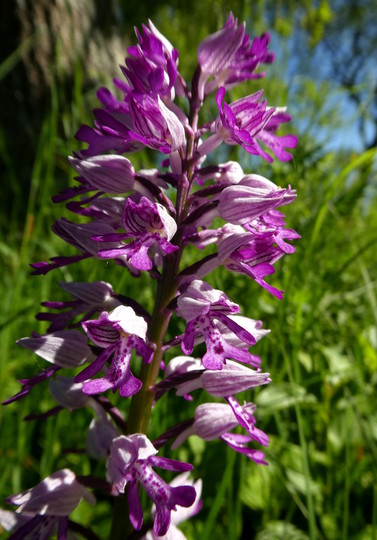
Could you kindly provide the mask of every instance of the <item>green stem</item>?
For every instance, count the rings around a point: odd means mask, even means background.
[[[342,536],[342,540],[347,540],[348,536],[349,518],[349,512],[350,478],[350,442],[351,421],[352,421],[350,405],[348,401],[347,414],[346,420],[347,422],[347,434],[345,446],[345,464],[344,487],[344,502],[343,515]]]
[[[155,306],[149,329],[149,337],[156,347],[151,364],[143,364],[139,376],[143,384],[139,392],[132,397],[128,420],[128,433],[146,433],[148,428],[154,398],[154,394],[151,388],[156,382],[163,354],[162,348],[165,335],[169,324],[171,313],[167,312],[166,307],[176,294],[176,286],[175,277],[181,254],[181,249],[171,256],[164,265],[163,278],[158,286]],[[127,492],[114,500],[113,519],[110,536],[110,540],[124,540],[134,531],[129,520],[129,510]]]
[[[317,540],[317,530],[315,517],[315,513],[312,489],[312,483],[308,455],[308,449],[304,431],[303,421],[299,404],[295,403],[295,407],[300,443],[302,454],[303,468],[305,481],[306,497],[308,509],[309,527],[309,534],[310,540]]]

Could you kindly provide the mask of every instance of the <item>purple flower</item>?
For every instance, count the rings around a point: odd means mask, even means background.
[[[232,271],[239,273],[243,273],[251,277],[261,286],[281,300],[283,296],[283,292],[268,284],[264,279],[268,275],[275,273],[274,263],[282,257],[285,253],[278,247],[274,247],[272,238],[269,242],[263,239],[257,239],[252,235],[244,234],[246,235],[231,235],[219,243],[218,261]]]
[[[276,135],[280,126],[291,120],[284,108],[269,107],[261,91],[226,104],[225,92],[244,81],[265,76],[257,69],[275,58],[268,49],[270,37],[267,33],[252,39],[231,12],[224,26],[197,46],[198,66],[189,85],[178,71],[178,52],[150,21],[136,32],[138,43],[128,48],[122,78],[114,79],[117,94],[100,87],[93,127],[82,126],[75,136],[89,146],[69,159],[79,183],[54,197],[53,202],[65,202],[67,210],[78,216],[77,224],[63,217],[53,224],[53,232],[77,250],[76,255],[55,257],[32,265],[36,275],[89,258],[112,259],[138,277],[146,271],[155,283],[155,304],[152,315],[134,300],[114,291],[111,285],[105,282],[61,284],[70,300],[43,302],[44,311],[36,317],[50,324],[46,335],[23,338],[19,343],[50,363],[49,367],[29,379],[21,379],[22,389],[5,403],[9,403],[26,395],[38,384],[49,379],[49,388],[58,405],[42,414],[32,414],[24,419],[44,419],[66,408],[72,412],[85,407],[95,414],[86,435],[86,452],[93,459],[107,459],[107,482],[93,477],[76,477],[68,468],[53,474],[36,487],[8,499],[20,508],[14,513],[0,511],[0,522],[14,532],[12,538],[67,539],[72,535],[68,528],[82,529],[67,518],[83,497],[91,497],[82,485],[100,488],[108,495],[117,496],[127,492],[130,523],[147,540],[184,540],[176,524],[200,511],[201,482],[187,479],[191,464],[158,456],[158,449],[174,439],[173,449],[193,433],[206,441],[219,439],[257,463],[266,464],[264,453],[251,447],[255,442],[268,447],[268,436],[256,426],[255,405],[236,399],[237,394],[270,383],[270,374],[261,370],[261,359],[249,351],[267,332],[260,322],[240,316],[240,308],[225,293],[200,280],[221,264],[231,271],[247,275],[280,299],[283,293],[264,281],[280,258],[296,249],[289,243],[300,235],[288,228],[278,208],[293,201],[297,194],[289,187],[284,189],[256,174],[246,175],[237,162],[204,165],[207,155],[224,142],[273,162],[272,155],[284,162],[292,159],[288,149],[296,147],[295,135]],[[188,400],[194,400],[194,390],[203,390],[218,402],[198,405],[194,418],[185,418],[151,442],[144,433],[128,433],[147,424],[154,405],[171,388]],[[136,171],[132,163],[122,153],[152,149],[160,168]],[[203,101],[215,90],[217,107],[211,121],[201,124]],[[151,500],[153,527],[144,524],[140,487]],[[128,420],[103,393],[109,390],[131,400],[124,404]],[[177,357],[168,362],[170,348],[178,346],[189,356],[197,345],[203,358]],[[184,250],[190,244],[206,251],[188,266]],[[155,473],[155,467],[182,473],[169,484]],[[187,323],[184,333],[176,335],[169,321],[177,314]],[[122,516],[115,512],[111,529],[120,531]],[[71,377],[54,377],[60,369],[75,369]]]
[[[39,356],[53,365],[45,369],[30,378],[18,380],[22,385],[22,389],[12,397],[3,402],[4,405],[11,403],[26,396],[34,387],[55,375],[62,368],[75,368],[86,362],[94,362],[95,356],[88,344],[86,336],[77,330],[62,330],[45,335],[40,336],[36,334],[31,338],[21,338],[17,343],[22,346],[33,351]],[[72,409],[86,405],[87,396],[83,396],[81,385],[72,385],[72,379],[61,377],[58,382],[50,379],[50,388],[51,392],[60,405]]]
[[[95,237],[96,241],[118,241],[122,239],[135,238],[132,242],[124,245],[115,249],[105,250],[100,250],[99,255],[104,258],[112,258],[125,257],[133,267],[139,270],[151,270],[153,265],[152,261],[149,254],[152,247],[157,249],[164,254],[171,253],[179,248],[169,242],[174,235],[177,229],[176,223],[161,204],[157,203],[153,203],[145,197],[135,198],[130,197],[126,201],[122,220],[125,233],[113,234]]]
[[[128,495],[131,523],[136,530],[140,530],[143,520],[143,515],[138,493],[137,482],[141,484],[155,505],[156,510],[153,529],[155,534],[159,536],[165,535],[169,529],[171,518],[171,512],[176,510],[177,506],[188,508],[194,504],[196,497],[195,488],[191,485],[180,485],[176,487],[172,487],[160,478],[152,468],[156,466],[165,469],[175,471],[192,471],[192,465],[169,459],[155,456],[158,452],[145,435],[139,433],[128,436],[121,436],[113,440],[107,469],[108,479],[113,483],[120,493],[125,492],[125,487],[128,483]]]
[[[198,170],[197,175],[197,182],[201,185],[206,181],[210,179],[215,180],[220,183],[228,183],[236,184],[242,180],[245,175],[241,166],[238,162],[230,161],[223,164],[215,165],[211,165]]]
[[[84,382],[83,391],[88,394],[95,394],[103,392],[111,388],[115,392],[118,388],[121,397],[130,397],[139,391],[142,385],[141,381],[132,375],[130,367],[131,355],[133,348],[142,357],[145,363],[150,363],[154,351],[145,343],[147,328],[147,324],[143,318],[136,315],[132,308],[122,305],[113,310],[110,314],[106,312],[101,313],[98,320],[90,320],[81,324],[90,339],[98,346],[105,349],[93,363],[76,376],[76,382]],[[87,381],[94,375],[103,368],[107,361],[113,355],[111,366],[105,377]]]
[[[13,532],[12,539],[20,540],[31,537],[46,540],[57,530],[58,539],[67,540],[68,528],[68,517],[78,505],[83,497],[94,505],[95,500],[92,494],[81,484],[77,480],[74,473],[67,468],[56,472],[46,478],[36,486],[21,493],[9,497],[7,502],[18,506],[17,513],[12,516],[8,512],[0,511],[0,523]]]
[[[267,101],[258,102],[263,90],[238,100],[229,105],[223,102],[225,94],[225,87],[220,87],[217,92],[216,99],[219,112],[219,116],[210,129],[216,133],[208,138],[198,149],[201,156],[207,154],[223,142],[232,145],[241,145],[249,154],[259,155],[271,163],[274,159],[259,146],[258,141],[269,147],[280,161],[289,161],[292,156],[284,148],[295,148],[297,144],[297,139],[295,135],[276,136],[275,133],[281,123],[289,122],[290,116],[278,109],[271,107],[267,107]]]
[[[75,247],[83,253],[70,257],[55,257],[51,258],[51,262],[42,262],[30,264],[34,270],[33,274],[45,274],[51,270],[77,262],[81,260],[93,257],[98,258],[99,243],[92,239],[95,236],[109,234],[114,232],[114,228],[107,223],[98,221],[78,224],[71,222],[64,218],[56,221],[52,228],[54,233],[68,243]],[[109,244],[109,248],[115,245]]]
[[[197,265],[195,273],[196,277],[204,277],[210,272],[218,266],[223,265],[233,272],[246,274],[276,297],[282,300],[284,292],[272,286],[264,280],[265,277],[275,273],[274,263],[278,261],[285,253],[280,247],[274,245],[274,238],[272,235],[265,238],[242,232],[225,236],[218,244],[218,254],[208,259],[203,259],[202,263]]]
[[[22,389],[13,396],[2,402],[3,405],[7,405],[24,397],[38,384],[43,382],[53,376],[56,372],[60,370],[59,366],[54,365],[43,370],[39,373],[27,379],[22,379],[17,381],[22,385]]]
[[[75,135],[78,139],[89,143],[89,148],[81,152],[80,156],[92,156],[113,149],[119,153],[134,150],[139,147],[145,146],[159,151],[165,154],[170,154],[180,149],[186,143],[184,125],[174,112],[165,105],[159,96],[155,97],[145,94],[129,94],[124,103],[119,103],[107,89],[102,89],[96,94],[106,108],[96,110],[96,124],[94,129],[83,125]]]
[[[187,324],[185,334],[182,343],[182,349],[185,354],[191,354],[194,346],[196,331],[203,336],[206,344],[207,350],[202,360],[203,366],[207,369],[222,369],[228,358],[258,366],[261,361],[246,350],[235,347],[225,340],[214,320],[222,323],[241,340],[249,345],[254,345],[256,341],[252,334],[233,321],[229,316],[239,312],[239,306],[232,302],[222,291],[213,289],[209,284],[199,280],[194,280],[178,298],[178,314],[186,320]]]
[[[111,227],[110,231],[119,227],[121,223],[121,219],[125,198],[101,197],[100,191],[89,197],[76,201],[71,201],[66,206],[70,211],[75,213],[78,215],[88,217],[93,219],[101,226],[105,225]],[[91,226],[96,225],[96,222],[90,224]]]
[[[113,194],[117,194],[126,193],[134,189],[135,183],[135,172],[132,163],[126,158],[122,156],[112,155],[91,156],[87,159],[80,159],[76,157],[69,158],[70,164],[88,183],[88,188],[94,189]]]
[[[115,84],[126,93],[133,92],[144,94],[158,95],[162,96],[165,95],[172,99],[174,98],[174,86],[177,76],[178,52],[165,37],[156,28],[150,20],[148,20],[149,28],[142,24],[142,33],[135,29],[135,32],[139,42],[136,46],[131,46],[127,50],[129,56],[126,60],[126,67],[121,67],[123,73],[129,82],[130,86],[125,85],[123,81],[116,79]]]
[[[208,256],[182,272],[181,282],[187,281],[193,275],[200,278],[204,277],[219,265],[223,265],[232,271],[246,274],[271,293],[281,300],[283,292],[269,285],[264,278],[275,272],[273,264],[286,254],[295,252],[295,248],[286,242],[300,237],[294,230],[285,228],[284,215],[277,211],[276,207],[289,203],[297,196],[290,188],[282,190],[266,179],[257,175],[249,175],[236,185],[226,187],[220,192],[216,213],[234,225],[227,225],[214,231],[208,230],[200,231],[193,237],[197,247],[203,247],[212,243],[216,242],[218,246],[218,253]]]
[[[222,440],[231,447],[237,451],[244,454],[257,463],[266,464],[263,452],[249,448],[247,444],[255,440],[264,446],[268,446],[269,442],[268,436],[262,431],[255,426],[255,419],[254,414],[256,406],[251,403],[240,405],[234,397],[227,397],[228,404],[218,403],[206,403],[198,406],[195,412],[195,418],[193,424],[178,435],[172,446],[173,449],[177,448],[189,436],[194,434],[207,441],[214,440],[218,438]],[[229,432],[239,425],[248,431],[248,435],[242,435]]]
[[[289,187],[287,189],[281,188],[269,180],[259,175],[254,174],[252,175],[246,175],[238,184],[226,187],[221,193],[219,197],[219,204],[217,208],[218,214],[227,222],[237,225],[244,225],[278,207],[289,204],[295,200],[296,196],[296,192]]]
[[[206,38],[198,47],[198,60],[201,71],[199,82],[199,95],[201,100],[216,87],[221,86],[228,88],[245,80],[263,77],[263,73],[255,74],[254,72],[260,63],[271,63],[274,59],[274,55],[267,49],[270,39],[269,33],[256,38],[250,44],[250,37],[245,32],[245,22],[238,26],[238,21],[231,12],[226,23],[220,30]],[[214,81],[206,82],[212,74]]]
[[[51,309],[58,310],[58,313],[48,313],[44,312],[40,313],[36,316],[37,319],[52,322],[47,331],[52,332],[62,330],[67,326],[69,322],[78,315],[84,313],[86,317],[90,317],[98,310],[113,309],[120,303],[114,296],[112,286],[108,283],[100,281],[89,283],[83,282],[59,283],[60,287],[71,295],[74,300],[59,302],[48,301],[41,304],[44,307]]]
[[[287,243],[286,240],[294,240],[300,238],[300,235],[292,229],[287,229],[284,219],[285,215],[276,210],[272,210],[259,217],[257,221],[254,220],[244,224],[245,229],[253,233],[260,238],[261,238],[273,241],[284,253],[291,254],[295,252],[296,248],[290,244]]]
[[[214,397],[228,397],[251,388],[270,383],[269,373],[254,370],[239,363],[228,359],[222,370],[217,370],[203,369],[201,360],[186,356],[180,356],[172,359],[169,363],[166,369],[166,376],[163,380],[156,384],[154,388],[156,399],[160,399],[164,393],[172,388],[176,388],[178,396],[183,396],[188,399],[190,393],[197,389],[202,388],[207,392]]]
[[[194,483],[193,479],[189,477],[189,472],[184,472],[175,477],[169,484],[172,488],[183,485],[192,485],[196,492],[196,497],[194,503],[189,507],[185,507],[179,506],[171,515],[171,524],[166,534],[162,538],[160,535],[156,535],[152,529],[140,540],[186,540],[186,536],[176,527],[182,522],[185,521],[194,516],[201,510],[202,506],[201,496],[202,490],[202,480],[198,480]],[[152,515],[155,515],[156,509],[154,505],[152,508]]]
[[[79,155],[83,157],[90,157],[110,151],[115,151],[119,153],[129,152],[139,150],[142,146],[139,142],[132,140],[129,136],[129,132],[131,125],[130,113],[127,111],[126,113],[122,112],[118,113],[122,121],[115,121],[111,115],[107,111],[97,110],[95,112],[97,117],[94,128],[86,125],[82,125],[75,134],[76,139],[84,142],[88,144],[88,148],[80,151]],[[100,96],[98,91],[97,96]]]
[[[182,147],[185,143],[185,135],[184,128],[181,122],[177,117],[162,101],[158,96],[157,100],[145,95],[130,98],[130,112],[132,120],[132,129],[130,132],[130,138],[141,143],[146,146],[160,151],[166,154],[169,154]]]
[[[266,283],[264,278],[275,272],[274,264],[287,253],[293,253],[296,249],[286,241],[293,240],[300,237],[294,230],[285,228],[284,215],[277,211],[277,207],[290,203],[296,198],[295,190],[278,188],[274,183],[259,175],[247,175],[238,184],[226,186],[220,193],[213,195],[218,201],[215,208],[210,211],[210,221],[218,215],[230,223],[217,230],[206,229],[199,231],[191,237],[196,246],[201,248],[216,242],[219,251],[204,258],[182,272],[180,278],[181,284],[193,277],[203,278],[218,266],[223,265],[232,271],[246,274],[254,279],[260,285],[281,300],[284,293]],[[203,220],[200,216],[196,223],[202,225]]]
[[[31,350],[46,361],[63,368],[74,368],[86,362],[94,360],[94,356],[90,348],[84,335],[80,332],[76,330],[63,330],[43,335],[37,335],[31,338],[22,338],[16,342],[23,347]]]

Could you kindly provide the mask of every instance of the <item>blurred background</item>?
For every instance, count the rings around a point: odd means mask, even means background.
[[[265,371],[271,372],[272,385],[244,397],[257,403],[258,426],[270,435],[271,443],[267,453],[268,467],[257,466],[226,450],[220,442],[204,445],[195,438],[174,457],[191,460],[204,479],[204,506],[199,516],[181,526],[188,538],[252,539],[261,540],[295,539],[377,540],[377,306],[376,287],[377,211],[376,155],[377,135],[377,0],[253,0],[156,1],[114,0],[3,0],[0,5],[0,164],[1,170],[0,203],[1,310],[0,315],[0,397],[2,401],[19,391],[18,379],[33,375],[45,367],[42,360],[15,345],[16,340],[34,331],[45,333],[46,324],[34,320],[41,301],[64,299],[57,282],[104,279],[125,295],[136,286],[119,269],[100,261],[85,263],[31,278],[28,263],[72,252],[49,231],[53,221],[68,211],[51,203],[51,196],[74,182],[67,158],[80,146],[73,136],[82,123],[92,124],[92,109],[97,106],[96,89],[103,84],[112,88],[112,78],[119,75],[127,47],[135,41],[133,27],[151,20],[180,52],[180,72],[189,81],[196,64],[197,43],[223,25],[231,9],[253,37],[269,30],[276,59],[263,80],[245,83],[231,93],[233,99],[264,88],[269,105],[287,106],[294,119],[286,131],[296,133],[300,139],[291,162],[269,164],[234,148],[220,149],[219,160],[238,159],[246,172],[262,174],[281,186],[292,185],[298,192],[298,200],[286,210],[288,226],[301,233],[296,252],[279,263],[270,283],[287,291],[282,303],[242,277],[220,270],[208,279],[214,287],[223,288],[249,318],[262,319],[272,333],[255,347]],[[55,404],[42,384],[21,401],[0,409],[0,499],[31,486],[56,469],[68,466],[80,474],[103,473],[103,463],[94,464],[76,452],[85,445],[80,438],[90,420],[90,414],[64,412],[45,421],[24,422],[25,415],[43,413]],[[95,511],[83,502],[73,518],[90,525],[100,538],[107,538],[109,522],[107,501],[99,499]],[[155,436],[172,424],[172,413],[163,399],[154,417]],[[152,152],[132,155],[135,169],[154,165]],[[141,277],[141,302],[150,309],[154,296]],[[187,418],[187,410],[182,407],[181,419]]]

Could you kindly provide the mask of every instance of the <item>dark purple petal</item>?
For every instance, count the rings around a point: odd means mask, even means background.
[[[100,315],[98,320],[90,320],[82,322],[82,326],[88,336],[96,345],[100,347],[105,348],[118,343],[119,339],[119,330],[115,326],[113,321],[109,320],[107,312],[102,312]]]
[[[129,511],[129,515],[131,523],[135,530],[140,530],[142,526],[143,520],[143,514],[138,492],[137,483],[136,481],[131,481],[128,486],[128,495]]]
[[[184,338],[181,344],[182,350],[185,354],[191,354],[193,350],[195,337],[195,331],[196,321],[194,320],[187,323]]]
[[[24,540],[30,537],[31,534],[36,538],[43,540],[47,540],[54,531],[59,520],[59,518],[54,516],[45,516],[35,515],[34,517],[29,515],[29,520],[20,527],[10,536],[8,540]]]
[[[64,517],[59,519],[58,530],[57,536],[57,540],[67,540],[68,528],[68,517]]]
[[[38,374],[28,379],[24,379],[19,381],[22,385],[22,389],[16,394],[12,397],[2,402],[3,405],[7,405],[24,397],[38,384],[44,381],[56,373],[61,368],[57,366],[52,366],[45,369]]]
[[[171,510],[167,506],[160,504],[156,504],[156,511],[153,528],[154,533],[159,536],[165,536],[170,526],[171,514]]]
[[[238,452],[245,455],[256,463],[258,464],[269,465],[265,460],[265,455],[262,451],[253,449],[246,446],[252,439],[248,436],[237,434],[225,433],[220,437],[229,447]]]
[[[156,456],[151,456],[148,461],[154,466],[164,469],[178,472],[182,472],[189,471],[193,470],[193,465],[179,461],[168,458]]]
[[[156,401],[160,399],[166,392],[173,388],[179,388],[180,385],[184,385],[193,381],[196,381],[200,378],[204,371],[203,369],[202,369],[181,373],[173,373],[164,379],[160,381],[154,386],[155,398]]]
[[[154,448],[158,449],[165,445],[171,439],[178,436],[193,425],[195,419],[190,419],[181,422],[171,428],[162,434],[156,439],[153,442]]]
[[[237,324],[236,322],[225,315],[220,313],[216,313],[216,318],[219,320],[241,340],[249,345],[253,345],[257,342],[253,335],[244,328]]]
[[[50,258],[50,262],[44,261],[36,263],[31,263],[30,266],[35,270],[30,274],[35,275],[42,275],[46,274],[50,271],[55,269],[75,263],[90,257],[90,254],[85,254],[69,257],[59,256]]]
[[[102,352],[95,360],[75,377],[75,382],[80,383],[85,381],[92,377],[100,371],[112,354],[116,349],[116,345],[112,345],[114,346],[109,347]]]
[[[196,492],[194,486],[178,486],[173,488],[173,493],[172,497],[177,505],[188,508],[194,503],[196,496]],[[190,468],[185,470],[191,470]]]
[[[63,410],[65,408],[61,406],[57,406],[41,414],[32,414],[28,415],[23,418],[24,421],[39,420],[45,420],[50,417],[56,415]]]

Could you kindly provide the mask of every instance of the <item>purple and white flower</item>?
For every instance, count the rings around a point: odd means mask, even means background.
[[[155,534],[153,530],[150,530],[141,540],[187,540],[185,535],[178,529],[178,525],[196,515],[201,510],[202,506],[201,494],[202,492],[202,480],[200,479],[195,482],[189,475],[189,472],[184,472],[175,477],[169,484],[171,487],[175,487],[183,485],[192,485],[196,492],[196,497],[194,503],[189,507],[178,506],[176,511],[172,512],[170,526],[166,534],[162,536]],[[155,515],[156,509],[154,505],[152,508],[152,515]]]
[[[120,153],[131,151],[144,146],[157,150],[165,154],[171,154],[184,146],[186,141],[184,127],[181,121],[173,111],[166,106],[159,96],[155,97],[147,94],[130,93],[126,97],[126,101],[121,103],[116,100],[109,90],[101,89],[97,94],[100,101],[104,104],[105,108],[95,110],[96,120],[95,129],[88,126],[81,126],[75,137],[89,143],[89,149],[80,152],[80,157],[92,156],[110,150],[114,150]]]
[[[75,474],[70,469],[62,469],[50,475],[36,486],[21,493],[11,496],[6,500],[11,504],[18,506],[16,513],[12,513],[4,511],[0,511],[0,522],[6,529],[14,533],[11,538],[21,540],[27,538],[37,538],[41,540],[47,540],[56,531],[59,539],[64,540],[68,539],[68,517],[84,498],[92,504],[96,503],[95,498],[76,478]]]
[[[173,388],[177,390],[176,395],[188,398],[190,393],[197,389],[203,389],[214,397],[228,397],[233,395],[270,382],[269,373],[264,373],[258,370],[254,370],[237,362],[228,359],[222,370],[216,370],[204,369],[202,365],[201,359],[187,356],[179,356],[172,359],[169,363],[166,369],[166,377],[161,381],[155,385],[154,389],[157,401],[167,391]]]
[[[108,283],[100,281],[101,282],[72,282],[68,283],[60,282],[59,285],[62,289],[69,293],[73,299],[68,301],[47,301],[40,304],[44,307],[58,311],[58,313],[44,312],[38,313],[36,317],[39,320],[48,321],[51,323],[48,329],[49,333],[62,330],[78,315],[85,314],[83,318],[88,318],[96,312],[114,308],[121,303],[115,298],[112,286]]]
[[[62,330],[44,335],[36,335],[30,338],[23,338],[17,341],[18,345],[31,350],[48,362],[62,368],[74,368],[94,359],[94,355],[90,348],[84,335],[77,330]]]
[[[173,443],[172,448],[174,449],[181,445],[190,435],[196,435],[205,440],[209,441],[217,439],[223,440],[227,445],[244,454],[257,463],[266,464],[263,452],[251,448],[247,446],[250,442],[255,440],[264,446],[268,446],[269,442],[268,436],[262,431],[255,426],[255,419],[254,414],[256,407],[253,403],[246,403],[242,407],[234,397],[228,397],[228,404],[220,403],[205,403],[198,406],[195,412],[195,419],[191,426],[181,432]],[[230,433],[230,431],[239,425],[246,429],[248,433],[248,435]]]
[[[54,269],[74,263],[91,257],[98,258],[99,243],[93,239],[94,236],[110,234],[114,232],[114,228],[109,223],[97,221],[86,223],[75,223],[63,218],[57,220],[52,228],[55,234],[74,247],[81,251],[81,254],[69,257],[52,257],[49,262],[44,261],[30,264],[34,270],[32,274],[45,274]],[[114,247],[113,243],[105,247]]]
[[[273,162],[272,154],[282,161],[289,161],[297,141],[294,135],[277,136],[278,128],[291,119],[284,109],[267,106],[262,90],[228,104],[225,100],[226,91],[243,81],[263,77],[257,67],[272,62],[275,56],[268,50],[270,35],[264,34],[251,40],[231,12],[222,29],[206,38],[198,47],[198,66],[189,85],[178,71],[178,51],[150,22],[136,33],[138,44],[129,47],[125,65],[121,68],[125,79],[114,79],[120,98],[104,87],[96,92],[101,107],[95,110],[94,127],[82,126],[75,136],[89,145],[70,159],[79,184],[53,197],[54,202],[66,201],[66,209],[75,215],[77,223],[62,217],[53,224],[53,232],[79,251],[75,256],[60,256],[32,265],[36,275],[90,258],[105,267],[103,259],[113,259],[118,265],[128,268],[133,276],[154,278],[156,293],[152,316],[135,300],[116,292],[105,282],[61,284],[62,288],[71,295],[71,300],[43,302],[42,306],[54,311],[37,314],[38,320],[51,323],[46,334],[23,339],[18,342],[51,364],[32,378],[21,380],[22,389],[5,403],[20,399],[40,383],[50,378],[49,389],[59,405],[46,412],[29,415],[26,419],[44,419],[64,409],[90,408],[94,414],[86,439],[86,453],[96,459],[107,459],[107,482],[93,477],[76,477],[68,468],[55,473],[33,488],[8,499],[19,508],[15,513],[0,511],[0,523],[14,532],[12,538],[71,538],[70,528],[82,529],[67,518],[83,497],[92,498],[82,484],[104,490],[105,495],[118,496],[111,536],[123,536],[122,495],[127,490],[129,515],[132,526],[147,540],[160,538],[184,540],[176,524],[199,512],[201,483],[188,479],[191,464],[157,456],[159,449],[172,439],[174,449],[193,433],[206,441],[219,439],[257,463],[266,464],[264,453],[251,447],[255,442],[268,447],[268,436],[256,426],[255,404],[238,401],[237,394],[271,382],[269,374],[260,370],[261,359],[249,351],[267,332],[260,322],[240,316],[240,307],[221,291],[200,280],[220,265],[233,272],[246,274],[280,299],[284,293],[264,281],[280,258],[296,249],[289,243],[300,236],[292,229],[287,229],[283,214],[277,209],[293,201],[297,194],[289,187],[284,189],[256,174],[246,174],[237,162],[204,165],[207,155],[223,143],[240,146],[247,152]],[[193,418],[185,418],[155,439],[153,445],[144,433],[129,432],[146,430],[154,404],[170,389],[191,402],[199,388],[220,402],[199,404]],[[160,168],[136,172],[130,160],[120,154],[147,148],[165,154]],[[140,485],[152,501],[153,532],[144,522],[139,493]],[[109,390],[129,399],[128,418],[105,396],[96,395]],[[201,125],[203,101],[216,90],[217,112]],[[207,251],[186,267],[186,249],[190,244]],[[156,474],[154,467],[182,473],[169,484]],[[178,314],[187,324],[177,336],[169,322]],[[167,351],[179,345],[186,356],[169,359]],[[61,369],[75,369],[71,377],[52,377]],[[202,358],[189,357],[195,347],[202,348],[206,350]],[[87,364],[77,376],[77,368]]]
[[[250,42],[250,38],[245,32],[245,24],[238,25],[238,21],[231,12],[225,24],[218,32],[207,37],[198,47],[197,57],[201,71],[198,85],[199,89],[199,96],[203,99],[206,95],[219,86],[231,87],[243,81],[250,79],[255,79],[263,77],[265,73],[254,73],[260,63],[272,63],[275,55],[267,50],[270,39],[269,34],[264,34]],[[213,76],[213,81],[208,81],[209,76]]]
[[[203,366],[207,369],[222,369],[228,357],[232,359],[258,367],[260,360],[246,350],[233,346],[224,339],[214,320],[219,321],[224,325],[240,339],[249,345],[254,345],[256,341],[252,334],[228,317],[239,312],[239,306],[231,301],[222,291],[213,289],[209,284],[199,280],[194,280],[179,297],[177,301],[178,309],[177,313],[186,320],[187,324],[185,334],[182,343],[182,349],[185,354],[190,354],[193,350],[196,334],[203,335],[207,350],[202,360]]]
[[[131,307],[122,305],[114,309],[111,313],[105,312],[101,313],[98,320],[89,320],[81,324],[85,331],[94,344],[104,349],[94,362],[76,376],[76,382],[84,382],[83,391],[88,394],[96,394],[111,389],[115,392],[119,388],[119,394],[124,397],[130,397],[139,391],[142,385],[141,381],[132,374],[130,366],[131,358],[131,353],[133,349],[142,357],[145,363],[149,363],[152,359],[153,351],[146,343],[147,324],[143,318],[136,315]],[[111,367],[103,378],[88,380],[102,369],[112,355]]]
[[[114,81],[117,86],[127,94],[131,92],[142,94],[165,96],[172,99],[174,98],[174,87],[177,77],[178,52],[167,39],[166,37],[161,34],[149,19],[148,24],[149,28],[142,24],[142,33],[135,29],[135,32],[138,39],[138,44],[127,49],[128,55],[126,59],[126,67],[121,67],[123,73],[127,79],[130,86],[125,85],[124,81],[117,79]]]
[[[269,180],[259,175],[246,175],[238,184],[226,187],[221,193],[219,197],[219,203],[217,210],[220,216],[228,222],[237,225],[244,225],[278,207],[289,204],[295,200],[296,196],[296,192],[289,187],[287,189],[281,188]]]
[[[105,249],[99,250],[99,256],[105,258],[126,258],[132,266],[138,270],[152,270],[153,264],[149,254],[150,248],[157,249],[159,253],[166,254],[174,252],[178,247],[170,243],[177,229],[177,226],[175,221],[161,204],[152,202],[144,196],[139,199],[130,197],[126,201],[122,220],[125,233],[117,233],[101,236],[96,236],[95,240],[103,242],[114,241],[119,242],[119,240],[134,238],[132,242],[123,245],[114,249]]]
[[[189,509],[195,503],[196,497],[195,488],[191,485],[179,485],[173,488],[154,472],[153,467],[157,467],[173,471],[182,472],[192,470],[192,465],[167,458],[157,456],[158,451],[144,434],[137,433],[126,437],[122,435],[113,441],[108,461],[107,472],[108,478],[120,493],[124,493],[126,485],[128,485],[128,497],[131,523],[136,530],[140,530],[143,522],[143,514],[139,498],[137,483],[140,483],[156,506],[153,530],[156,535],[161,536],[165,535],[169,529],[171,518],[171,512],[176,510],[178,505]]]
[[[132,163],[126,158],[122,156],[112,155],[100,155],[91,157],[87,159],[80,159],[76,157],[69,158],[70,164],[85,180],[88,184],[88,188],[101,191],[112,194],[123,194],[132,191],[135,187],[135,172]]]
[[[273,158],[259,146],[258,141],[270,148],[280,161],[289,161],[292,157],[284,148],[295,148],[297,144],[297,138],[293,135],[278,136],[274,134],[282,123],[287,122],[292,118],[281,109],[266,106],[266,100],[259,102],[263,90],[252,95],[239,99],[230,105],[223,103],[225,95],[225,87],[219,87],[216,98],[219,112],[219,118],[212,124],[211,130],[216,133],[207,139],[198,148],[200,155],[205,155],[212,151],[223,142],[230,145],[241,145],[249,154],[258,155],[272,163]]]

